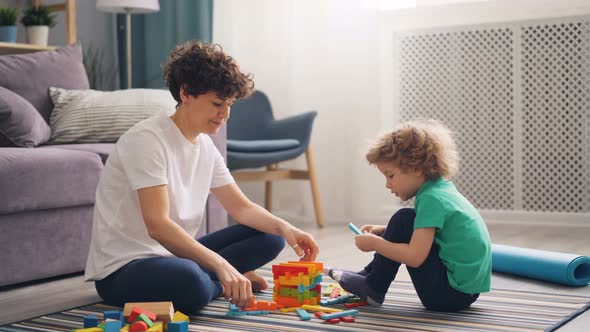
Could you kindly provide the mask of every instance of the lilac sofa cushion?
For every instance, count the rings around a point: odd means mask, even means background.
[[[4,147],[8,146],[19,147],[34,147],[40,144],[46,143],[49,139],[51,132],[50,128],[34,107],[27,101],[19,95],[1,86],[0,87],[0,146]]]
[[[106,164],[106,161],[110,153],[113,149],[115,145],[114,143],[97,143],[95,144],[71,144],[49,145],[43,146],[40,148],[56,148],[72,150],[81,151],[85,151],[95,153],[101,157],[103,164]]]
[[[27,54],[9,55],[0,56],[0,85],[18,94],[31,103],[48,123],[53,105],[49,96],[49,87],[53,86],[68,89],[89,89],[89,83],[82,61],[82,47],[78,44],[74,44],[52,51],[31,53]]]
[[[77,206],[94,204],[95,192],[103,165],[99,156],[95,153],[62,149],[54,149],[0,148],[0,196],[2,200],[0,207],[0,214],[4,214],[45,209]]]

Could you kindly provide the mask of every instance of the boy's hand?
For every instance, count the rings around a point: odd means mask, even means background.
[[[385,231],[386,227],[385,226],[377,225],[364,225],[360,228],[361,232],[365,233],[365,232],[379,236],[382,236]]]
[[[355,236],[355,243],[356,245],[359,249],[360,250],[364,252],[374,251],[375,246],[378,241],[382,240],[382,238],[376,235],[369,233],[363,233],[365,234]]]

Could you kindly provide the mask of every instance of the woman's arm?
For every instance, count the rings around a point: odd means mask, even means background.
[[[434,240],[435,228],[420,228],[414,230],[410,243],[394,243],[372,234],[364,234],[355,236],[355,241],[358,248],[363,251],[374,251],[392,260],[405,264],[410,267],[417,268],[426,260],[432,246]]]
[[[177,224],[169,218],[169,198],[166,184],[137,190],[143,217],[149,236],[158,242],[175,256],[192,260],[202,267],[215,273],[224,288],[224,297],[238,306],[243,307],[249,303],[252,297],[250,281],[235,269],[232,265],[219,255],[201,244],[193,238]]]
[[[260,206],[249,200],[235,183],[231,183],[211,190],[216,197],[221,203],[235,221],[241,224],[266,233],[283,236],[288,244],[294,249],[298,256],[303,256],[300,260],[311,261],[316,259],[318,252],[318,248],[317,244],[309,234],[300,230],[281,218],[275,216]]]

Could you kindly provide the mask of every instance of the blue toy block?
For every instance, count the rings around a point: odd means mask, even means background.
[[[356,234],[359,235],[363,234],[362,233],[359,228],[352,223],[349,223],[348,226],[348,228]]]
[[[351,316],[358,315],[358,310],[354,309],[350,309],[352,310],[347,310],[339,312],[332,313],[321,315],[320,318],[324,320],[328,320],[334,318],[338,318],[347,316]]]
[[[346,295],[340,296],[336,298],[331,298],[325,299],[320,301],[320,305],[325,306],[343,303],[345,303],[349,300],[355,297],[355,295],[349,294],[350,295]]]
[[[168,332],[188,332],[188,321],[184,321],[180,322],[169,322],[168,325]]]
[[[240,311],[240,309],[234,304],[230,304],[230,311]]]
[[[297,314],[300,316],[301,320],[311,320],[312,317],[306,310],[298,308],[299,309],[296,309]]]
[[[229,310],[226,314],[226,316],[232,317],[239,316],[243,316],[247,315],[248,312],[246,311],[239,311]]]
[[[118,320],[109,320],[105,322],[104,332],[119,332],[122,327],[122,321]]]
[[[98,327],[98,318],[94,315],[90,315],[92,314],[84,316],[84,328]]]
[[[257,311],[246,311],[247,315],[265,315],[269,314],[269,311],[267,310],[259,310]]]
[[[122,311],[114,310],[110,310],[108,311],[104,311],[103,317],[105,320],[108,319],[113,319],[123,321],[124,319],[123,313]]]

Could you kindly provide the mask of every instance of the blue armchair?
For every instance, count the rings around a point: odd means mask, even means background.
[[[227,127],[227,156],[228,166],[236,181],[265,181],[265,208],[270,211],[272,207],[272,181],[284,179],[304,179],[310,181],[317,223],[319,227],[323,227],[323,213],[321,207],[316,173],[309,144],[313,122],[318,112],[313,111],[308,112],[281,120],[275,120],[268,97],[260,91],[256,91],[249,98],[236,101],[232,107],[231,117]],[[278,163],[296,158],[305,152],[307,163],[307,170],[280,169]],[[262,167],[267,168],[261,171],[243,170]]]

